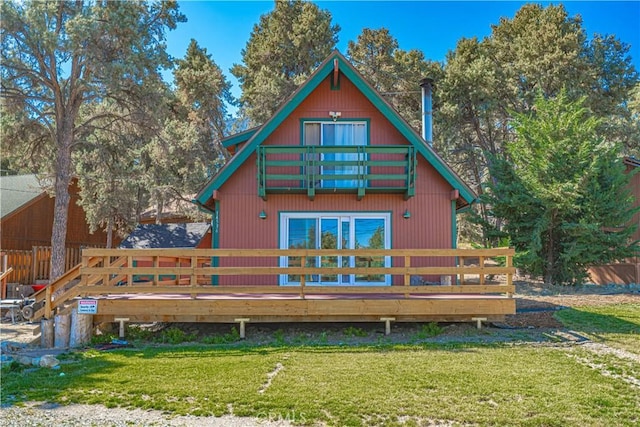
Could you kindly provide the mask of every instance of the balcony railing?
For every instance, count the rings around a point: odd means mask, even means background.
[[[403,145],[370,146],[262,146],[257,149],[257,165],[258,195],[266,200],[268,193],[306,193],[310,199],[314,199],[316,193],[356,193],[359,199],[372,192],[389,192],[404,193],[406,199],[415,196],[416,164],[416,155],[414,147]]]

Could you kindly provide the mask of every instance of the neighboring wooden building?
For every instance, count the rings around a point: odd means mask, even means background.
[[[383,249],[456,248],[456,216],[476,200],[476,195],[430,146],[430,81],[423,81],[426,121],[422,137],[368,84],[363,76],[338,52],[334,51],[273,116],[261,126],[227,138],[222,143],[235,154],[225,167],[204,186],[193,201],[213,215],[213,248],[310,249]],[[311,282],[322,285],[392,285],[389,275],[358,277],[351,275],[334,275],[329,277],[312,277]],[[307,260],[307,265],[365,266],[391,267],[389,259],[351,257],[323,259],[314,257]],[[272,283],[274,279],[255,276],[248,279],[221,277],[221,284],[235,284],[234,280],[242,280],[244,284],[268,284],[295,285],[300,278],[280,276],[279,283]],[[452,265],[454,260],[435,261],[419,260],[415,267]],[[294,266],[301,260],[283,257],[279,266]],[[441,281],[439,277],[414,277],[415,283]],[[225,258],[228,267],[242,261]]]
[[[629,259],[622,263],[617,263],[594,267],[589,270],[589,274],[593,282],[597,284],[640,284],[640,255]],[[634,157],[625,157],[623,161],[626,167],[628,173],[635,172],[630,181],[630,190],[635,199],[634,207],[640,207],[640,161]],[[634,215],[632,222],[637,225],[637,229],[632,237],[632,241],[640,241],[640,211]]]
[[[47,194],[39,184],[35,175],[20,175],[16,176],[0,176],[0,245],[3,250],[31,250],[35,246],[50,246],[52,233],[55,199]],[[100,230],[92,234],[87,223],[84,210],[76,203],[79,198],[77,181],[73,180],[69,190],[71,197],[69,205],[68,223],[66,241],[67,247],[94,246],[106,246],[106,234]]]
[[[49,278],[51,252],[51,240],[55,202],[41,186],[35,175],[0,176],[0,247],[3,262],[13,269],[7,280],[12,283],[31,284],[39,280],[45,280]],[[106,243],[106,234],[101,231],[90,233],[84,210],[76,203],[79,198],[77,180],[73,179],[70,189],[70,199],[66,243],[65,269],[71,268],[80,261],[82,247],[104,247]]]

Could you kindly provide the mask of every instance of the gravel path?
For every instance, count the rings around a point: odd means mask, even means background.
[[[65,406],[30,402],[21,407],[16,406],[0,408],[0,419],[3,427],[14,427],[37,426],[47,427],[51,426],[62,427],[96,427],[166,426],[195,427],[281,427],[292,425],[284,420],[263,420],[227,415],[220,417],[172,416],[159,411],[150,411],[138,409],[108,408],[101,405],[82,405],[78,404]]]

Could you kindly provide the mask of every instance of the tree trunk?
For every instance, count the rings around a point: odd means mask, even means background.
[[[50,282],[52,282],[64,273],[65,261],[65,251],[68,220],[68,210],[70,199],[69,189],[71,181],[71,148],[73,143],[74,121],[73,115],[68,113],[62,117],[62,123],[58,123],[57,150],[55,169],[55,197],[53,227],[51,241],[52,252],[51,259]]]
[[[551,219],[548,232],[547,254],[547,258],[546,263],[547,263],[545,275],[544,280],[545,283],[550,285],[554,283],[556,279],[555,267],[554,244],[554,235],[553,231],[555,226],[556,214],[555,209],[551,214]]]
[[[106,246],[107,250],[112,248],[113,238],[113,218],[110,217],[107,222],[107,228],[106,232],[107,236]]]
[[[58,152],[57,161],[55,185],[55,197],[53,226],[51,242],[52,250],[50,276],[50,281],[53,281],[64,273],[66,240],[68,217],[68,210],[70,199],[69,188],[71,181],[70,165],[71,161],[70,151],[70,144],[66,147],[60,147]]]
[[[155,223],[158,224],[162,224],[162,216],[164,208],[164,201],[163,197],[159,194],[158,193],[157,202],[156,215],[156,219]]]

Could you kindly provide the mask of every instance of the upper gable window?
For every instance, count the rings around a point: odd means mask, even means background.
[[[304,122],[304,145],[311,146],[360,146],[367,145],[367,123],[364,121],[356,121],[342,122]]]

